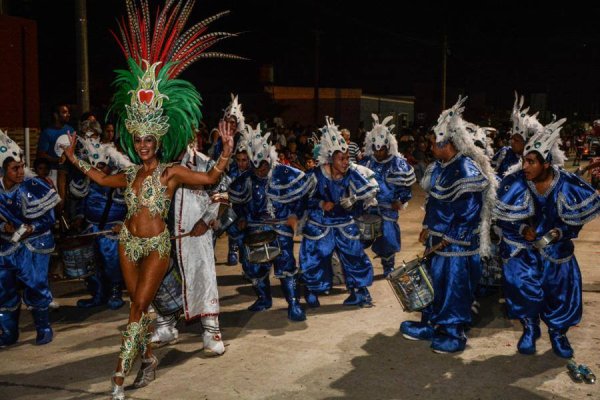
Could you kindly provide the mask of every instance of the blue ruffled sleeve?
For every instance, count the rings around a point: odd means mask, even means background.
[[[562,223],[557,227],[561,232],[561,239],[569,239],[576,238],[580,230],[584,225],[600,215],[600,198],[594,188],[577,176],[564,171],[560,171],[563,179],[563,183],[557,197],[557,211],[559,219]]]
[[[246,171],[232,182],[228,189],[229,199],[236,214],[242,219],[250,212],[246,206],[251,199],[252,195],[251,189],[252,185],[250,177],[250,171]]]
[[[390,186],[394,188],[394,198],[406,204],[412,197],[411,187],[416,181],[413,167],[409,165],[405,159],[399,156],[394,158],[393,163],[385,179]]]

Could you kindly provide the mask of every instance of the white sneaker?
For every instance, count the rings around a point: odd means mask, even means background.
[[[220,333],[212,333],[205,331],[203,334],[203,349],[204,353],[208,356],[219,356],[225,353],[225,347],[221,337]]]

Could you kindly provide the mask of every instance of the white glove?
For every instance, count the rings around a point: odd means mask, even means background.
[[[376,197],[371,197],[364,201],[364,205],[363,206],[365,210],[369,208],[370,207],[376,207],[378,204]]]
[[[357,200],[355,195],[350,195],[350,196],[342,198],[340,201],[340,205],[345,209],[347,210],[352,208],[352,207]]]

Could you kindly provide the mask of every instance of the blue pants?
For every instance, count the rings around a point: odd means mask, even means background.
[[[577,261],[574,255],[569,261],[559,264],[553,263],[543,258],[536,250],[521,250],[517,256],[509,259],[504,266],[505,290],[509,317],[517,319],[528,318],[541,318],[550,328],[562,330],[578,324],[582,316],[582,291],[581,274]]]
[[[101,278],[103,282],[111,286],[117,285],[121,285],[123,281],[119,260],[118,249],[118,238],[111,238],[110,236],[103,235],[96,237],[96,242],[100,260],[102,261],[102,269],[98,268],[98,274]],[[96,232],[100,231],[98,225],[93,224],[84,232]],[[108,225],[103,229],[110,229],[114,225]]]
[[[35,253],[28,249],[25,245],[21,245],[18,250],[11,254],[6,256],[0,256],[0,308],[15,308],[21,301],[21,297],[17,289],[19,281],[24,286],[23,297],[25,304],[37,309],[46,309],[52,301],[52,295],[49,288],[48,281],[48,271],[50,258],[50,254],[45,254]]]
[[[266,263],[250,263],[248,260],[248,250],[245,246],[241,245],[242,263],[242,267],[245,275],[249,280],[261,279],[269,274],[272,264],[274,267],[274,276],[281,279],[290,276],[296,275],[298,271],[296,265],[296,261],[293,252],[294,241],[293,240],[293,231],[289,226],[277,225],[273,227],[277,233],[277,239],[281,252],[272,262]],[[263,226],[259,227],[249,227],[243,235],[244,238],[248,233],[267,230],[271,230],[270,226]]]
[[[333,252],[337,250],[345,276],[347,289],[371,286],[373,279],[373,268],[371,262],[365,253],[363,245],[359,238],[359,231],[357,225],[353,223],[337,227],[333,226],[325,227],[313,224],[309,221],[303,231],[303,238],[300,250],[300,266],[302,273],[301,281],[314,293],[320,293],[330,290],[332,286],[332,274],[331,259]]]
[[[470,256],[448,257],[433,255],[430,262],[430,273],[434,290],[434,303],[428,307],[424,313],[433,325],[462,325],[471,323],[471,305],[474,299],[474,288],[480,276],[479,255]]]

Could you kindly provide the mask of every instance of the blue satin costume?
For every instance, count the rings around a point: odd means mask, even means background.
[[[496,173],[501,179],[506,173],[512,166],[521,162],[521,157],[514,152],[510,146],[505,146],[500,149],[492,158],[491,163],[492,167],[495,169]]]
[[[370,182],[364,177],[351,165],[343,178],[334,181],[325,170],[323,166],[314,168],[311,172],[316,180],[316,185],[308,199],[306,220],[302,233],[303,237],[300,250],[300,265],[302,272],[302,281],[308,290],[313,293],[321,293],[329,291],[332,286],[332,275],[331,259],[333,252],[337,251],[343,268],[347,288],[352,291],[357,288],[365,288],[372,285],[373,277],[373,268],[371,262],[365,253],[363,244],[360,240],[359,230],[352,216],[352,211],[345,210],[340,204],[340,199],[354,195],[358,201],[354,204],[354,208],[361,207],[362,200],[375,197],[378,189],[377,185]],[[321,202],[332,202],[336,204],[331,211],[326,212],[321,207]]]
[[[398,223],[398,211],[391,208],[393,201],[399,201],[405,205],[412,197],[411,187],[416,181],[414,170],[402,156],[391,156],[380,163],[374,156],[365,157],[360,163],[374,172],[374,176],[379,186],[379,190],[376,197],[379,206],[369,208],[368,213],[381,216],[383,220],[382,227],[382,235],[372,242],[372,251],[381,258],[383,269],[386,276],[395,268],[395,254],[401,250],[401,238],[400,227]]]
[[[228,236],[228,258],[227,265],[236,265],[238,261],[238,254],[243,245],[241,242],[242,235],[238,228],[236,223],[231,224],[226,231]],[[243,172],[240,171],[235,160],[230,165],[227,174],[228,182],[229,184],[239,177]]]
[[[71,181],[70,186],[71,194],[78,198],[83,199],[77,203],[77,217],[85,218],[86,226],[82,233],[92,233],[111,229],[116,225],[123,224],[127,211],[122,189],[113,189],[99,185],[86,178],[78,179]],[[86,278],[86,284],[92,296],[92,300],[80,300],[77,306],[88,307],[108,303],[109,308],[114,309],[120,308],[124,304],[121,298],[123,279],[120,267],[118,251],[118,234],[96,235],[96,249],[102,266],[97,266],[95,275]],[[102,217],[108,202],[109,194],[113,199],[103,225]]]
[[[582,287],[580,270],[574,254],[574,246],[572,240],[576,238],[582,226],[600,214],[600,198],[593,188],[576,175],[554,167],[554,178],[550,187],[546,193],[538,193],[533,183],[526,180],[523,172],[519,171],[506,177],[502,182],[498,190],[498,201],[494,214],[498,225],[502,230],[501,254],[504,262],[505,291],[509,317],[538,324],[540,318],[545,322],[551,332],[556,331],[564,334],[570,327],[579,323],[582,315]],[[541,250],[536,249],[531,242],[526,241],[522,234],[524,226],[534,227],[538,239],[552,229],[559,229],[559,238]]]
[[[252,170],[246,171],[233,181],[229,188],[229,198],[237,215],[247,221],[247,227],[243,232],[235,228],[229,231],[233,239],[241,243],[250,233],[267,230],[274,230],[277,234],[277,239],[281,252],[271,263],[250,263],[245,246],[241,246],[242,267],[245,275],[251,281],[259,299],[249,309],[253,311],[261,311],[271,307],[271,301],[269,275],[271,264],[274,266],[274,277],[281,279],[283,291],[289,304],[288,315],[292,320],[301,320],[305,319],[304,315],[299,306],[296,293],[296,277],[298,269],[293,252],[294,240],[294,231],[287,223],[288,217],[293,216],[300,217],[305,199],[315,185],[312,177],[293,167],[275,163],[266,178],[260,178],[254,174]],[[264,226],[265,219],[275,223]]]
[[[431,346],[435,351],[448,352],[463,351],[467,340],[463,328],[471,322],[471,305],[474,299],[474,290],[481,276],[481,269],[479,251],[479,228],[485,192],[489,186],[489,182],[472,159],[459,153],[446,163],[438,161],[426,171],[430,175],[423,178],[430,183],[426,189],[428,195],[423,228],[429,231],[427,248],[431,248],[445,239],[449,244],[429,257],[429,268],[434,290],[434,302],[423,310],[421,322],[404,321],[400,330],[411,338],[432,340]]]
[[[50,255],[55,245],[51,229],[55,222],[54,208],[61,200],[54,189],[40,178],[27,178],[20,184],[16,185],[9,190],[4,190],[0,183],[0,220],[9,221],[16,229],[24,224],[32,225],[34,229],[30,236],[15,243],[10,242],[12,234],[0,233],[0,346],[10,345],[18,341],[18,324],[21,301],[21,296],[17,288],[20,282],[24,287],[23,300],[27,306],[31,307],[37,332],[36,344],[45,344],[52,340],[53,333],[50,327],[48,307],[53,298],[48,285],[48,274]],[[0,222],[1,226],[7,222]]]

